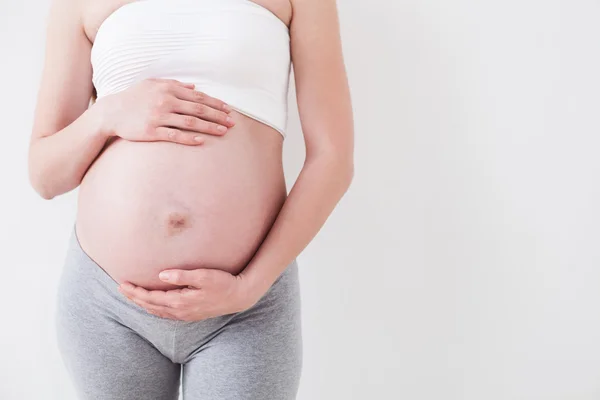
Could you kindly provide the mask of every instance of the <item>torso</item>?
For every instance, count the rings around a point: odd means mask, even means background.
[[[208,137],[204,145],[196,147],[164,142],[130,142],[120,139],[112,140],[86,173],[79,190],[76,229],[82,248],[109,274],[119,283],[126,280],[149,289],[168,289],[173,287],[159,281],[158,274],[162,269],[173,268],[193,269],[198,267],[217,268],[236,274],[244,268],[268,232],[286,197],[286,190],[281,158],[283,138],[275,129],[233,110],[232,115],[237,124],[223,137]],[[106,17],[125,2],[113,2],[109,4],[90,6],[85,29],[88,34],[96,29]],[[285,21],[286,7],[273,5],[273,13]],[[263,1],[260,5],[270,9],[270,5]]]

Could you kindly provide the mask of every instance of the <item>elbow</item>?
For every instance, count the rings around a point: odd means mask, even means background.
[[[331,180],[333,184],[332,188],[336,186],[338,195],[341,197],[345,195],[349,189],[351,185],[354,178],[354,166],[351,160],[344,159],[340,160],[339,159],[333,164]]]
[[[54,198],[55,196],[49,192],[47,191],[37,191],[41,198],[45,200],[50,200]]]
[[[339,149],[331,148],[328,150],[324,150],[311,152],[307,152],[306,163],[315,165],[316,168],[320,170],[323,176],[329,176],[331,180],[340,191],[344,193],[349,189],[354,179],[355,172],[353,151],[340,151]]]
[[[342,168],[341,166],[344,185],[344,192],[346,192],[350,187],[354,179],[355,170],[354,166],[354,162],[352,157],[350,157],[346,162],[342,163]]]
[[[34,140],[36,135],[33,132],[32,137],[29,143],[28,155],[27,162],[27,166],[28,180],[30,185],[38,195],[42,198],[46,200],[50,200],[54,197],[52,194],[44,184],[43,173],[40,171],[37,152],[37,140]]]
[[[34,190],[42,199],[49,200],[53,199],[57,194],[48,183],[48,180],[45,173],[35,161],[30,152],[29,158],[28,167],[28,179],[30,185]]]
[[[347,146],[339,145],[329,151],[330,157],[330,164],[335,165],[336,174],[338,177],[339,183],[345,193],[348,190],[352,183],[354,178],[355,172],[353,148],[352,146]]]
[[[42,187],[38,186],[33,186],[33,188],[38,195],[43,199],[46,200],[50,200],[54,198],[55,196],[52,192]]]
[[[36,173],[30,169],[29,176],[29,181],[31,186],[34,190],[42,199],[49,200],[53,199],[56,195],[44,182],[44,180]]]
[[[32,161],[30,153],[28,167],[28,180],[30,185],[37,194],[42,198],[46,200],[51,200],[54,196],[49,189],[44,183],[42,175],[36,166]]]
[[[34,190],[42,199],[49,200],[72,190],[78,186],[79,182],[76,183],[69,181],[60,182],[52,179],[52,173],[49,171],[41,171],[33,169],[30,169],[29,178],[30,185]]]
[[[347,181],[348,188],[350,187],[354,179],[355,171],[354,163],[352,160],[350,163],[348,174],[348,183]]]

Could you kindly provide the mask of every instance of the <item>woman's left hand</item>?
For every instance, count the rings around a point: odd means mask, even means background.
[[[234,275],[223,270],[202,268],[194,270],[181,270],[175,269],[162,271],[159,276],[164,282],[188,287],[164,291],[160,290],[148,290],[125,281],[118,288],[126,297],[152,314],[160,317],[188,321],[197,321],[232,313],[240,312],[249,308],[257,302],[260,297],[250,291],[243,275]]]

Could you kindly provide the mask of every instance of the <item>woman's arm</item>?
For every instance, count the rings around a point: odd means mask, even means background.
[[[29,178],[34,189],[46,200],[75,188],[79,183],[86,170],[105,144],[108,136],[104,131],[101,117],[91,109],[86,111],[93,91],[91,78],[92,70],[89,60],[91,45],[84,32],[81,22],[81,0],[53,0],[47,22],[45,60],[38,95],[29,147]]]
[[[342,52],[336,0],[292,0],[293,16],[290,29],[292,58],[294,69],[299,114],[306,145],[306,157],[302,170],[270,231],[250,263],[239,275],[246,280],[248,290],[254,294],[254,300],[264,294],[284,269],[313,239],[350,185],[354,171],[353,157],[354,145],[353,117],[350,95]]]
[[[48,20],[45,61],[37,101],[29,149],[29,179],[35,190],[45,199],[50,199],[77,187],[91,164],[101,151],[109,137],[115,136],[134,141],[167,141],[187,145],[200,145],[205,141],[201,134],[222,135],[235,123],[227,119],[230,108],[221,101],[194,89],[193,84],[166,79],[146,79],[121,92],[102,98],[92,106],[88,108],[93,89],[91,64],[90,60],[91,44],[84,30],[82,18],[81,0],[53,0]]]

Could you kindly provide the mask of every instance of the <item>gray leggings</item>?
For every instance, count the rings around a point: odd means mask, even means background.
[[[302,367],[302,344],[298,266],[295,260],[284,271],[263,297],[249,310],[194,322],[165,319],[153,315],[126,299],[117,289],[117,283],[84,252],[80,245],[73,227],[64,267],[61,275],[57,300],[56,321],[58,344],[64,363],[74,383],[79,399],[102,400],[177,400],[181,383],[184,400],[287,400],[296,398]]]

